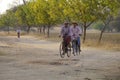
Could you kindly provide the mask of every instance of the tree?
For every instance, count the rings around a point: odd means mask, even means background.
[[[70,19],[71,17],[73,22],[74,20],[78,22],[78,23],[82,23],[83,27],[83,43],[85,43],[86,35],[86,30],[96,19],[96,13],[95,13],[97,10],[97,1],[95,0],[89,1],[91,0],[78,0],[72,1],[74,0],[69,0],[69,4],[71,9],[68,9],[72,11],[68,13],[73,13],[70,15]]]
[[[99,44],[101,42],[102,36],[106,28],[113,19],[113,15],[116,15],[116,12],[118,12],[119,6],[118,2],[119,3],[117,0],[112,1],[108,0],[104,0],[104,1],[101,0],[100,5],[99,5],[101,9],[100,14],[98,17],[102,22],[103,20],[104,25],[103,30],[102,28],[98,41]]]
[[[11,10],[9,10],[5,13],[7,14],[2,14],[0,18],[0,22],[1,26],[3,26],[7,27],[8,35],[9,33],[9,29],[10,25],[12,27],[16,26],[15,25],[16,18],[14,12]]]
[[[32,6],[33,6],[33,2],[29,1],[30,2],[25,2],[27,1],[23,0],[24,4],[25,5],[19,5],[16,12],[16,15],[18,19],[19,23],[19,25],[23,26],[27,26],[27,33],[29,33],[31,26],[35,25],[34,19],[35,19]]]

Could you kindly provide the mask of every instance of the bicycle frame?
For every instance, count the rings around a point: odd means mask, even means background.
[[[65,42],[62,41],[60,44],[60,48],[59,49],[61,58],[65,58],[64,57],[66,53],[69,58],[71,54],[71,47],[67,46],[67,49],[65,46]],[[70,44],[71,43],[67,44],[70,45]],[[67,51],[66,52],[66,50],[67,50]]]
[[[73,54],[75,57],[75,53],[78,54],[78,51],[80,55],[80,42],[79,37],[77,38],[75,38],[72,42]]]

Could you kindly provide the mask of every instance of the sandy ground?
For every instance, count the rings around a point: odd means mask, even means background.
[[[12,36],[6,37],[2,37],[1,35],[0,40],[0,80],[120,80],[120,52],[109,51],[101,50],[90,48],[83,47],[82,50],[81,55],[77,56],[70,55],[72,56],[69,58],[67,58],[67,56],[63,59],[60,58],[59,53],[59,42],[53,42],[41,40],[34,38],[35,37],[25,36],[21,37],[21,39],[17,39],[16,37],[10,37]]]

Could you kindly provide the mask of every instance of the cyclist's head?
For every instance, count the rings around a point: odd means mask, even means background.
[[[69,23],[70,22],[64,22],[65,27],[68,27]]]
[[[72,23],[74,27],[78,26],[78,23],[76,22],[74,22]]]

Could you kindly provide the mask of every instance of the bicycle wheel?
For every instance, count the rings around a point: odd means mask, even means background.
[[[80,56],[81,49],[80,51],[80,45],[78,45],[78,50]]]
[[[65,49],[63,45],[63,41],[62,43],[61,41],[59,49],[61,58],[64,58],[65,56]]]
[[[71,42],[68,46],[67,51],[67,56],[70,57],[71,55]]]
[[[81,50],[80,47],[80,43],[81,45],[80,41],[80,37],[78,37],[77,40],[77,47],[79,55],[80,55]]]
[[[75,55],[76,47],[76,43],[74,39],[72,42],[72,48],[74,57]]]
[[[80,51],[79,46],[80,45],[76,44],[76,55],[80,54]]]

